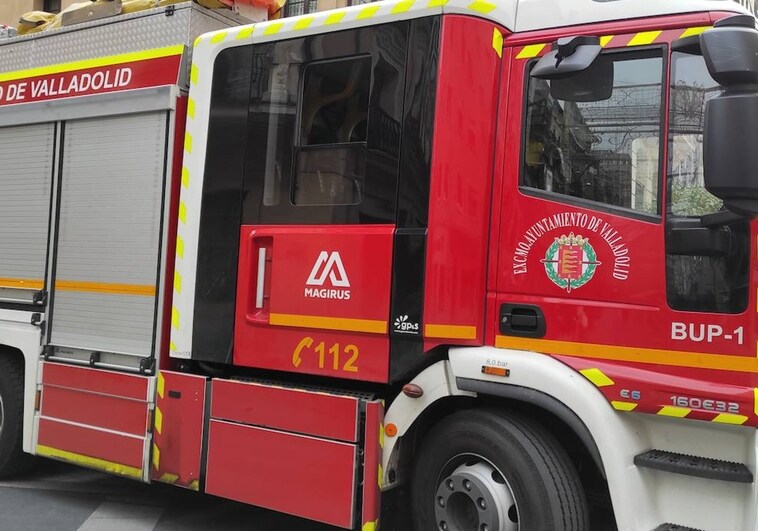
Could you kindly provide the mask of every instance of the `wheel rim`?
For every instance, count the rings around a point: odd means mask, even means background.
[[[439,531],[520,531],[518,508],[511,488],[505,476],[488,460],[480,456],[471,454],[458,456],[450,461],[444,468],[438,479],[438,486],[435,496],[435,515]]]

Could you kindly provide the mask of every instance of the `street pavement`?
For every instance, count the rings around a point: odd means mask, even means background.
[[[335,531],[333,527],[314,523],[258,508],[163,485],[148,485],[50,461],[41,461],[33,472],[15,480],[0,481],[0,531],[275,531]]]

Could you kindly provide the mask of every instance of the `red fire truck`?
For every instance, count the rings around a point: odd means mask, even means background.
[[[409,506],[413,523],[397,529],[472,531],[758,529],[758,439],[758,261],[758,226],[750,220],[758,209],[758,35],[753,17],[735,3],[713,0],[391,0],[253,25],[186,3],[0,42],[0,475],[19,474],[36,454],[148,482],[167,483],[351,529],[376,530],[381,517]]]

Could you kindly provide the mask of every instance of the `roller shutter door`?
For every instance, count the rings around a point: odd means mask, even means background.
[[[34,293],[43,288],[46,264],[49,223],[50,201],[55,139],[55,125],[50,123],[24,126],[0,128],[0,301],[31,301]]]
[[[67,122],[64,127],[60,203],[51,325],[51,345],[133,355],[143,357],[152,355],[155,318],[166,151],[166,113],[153,113]]]

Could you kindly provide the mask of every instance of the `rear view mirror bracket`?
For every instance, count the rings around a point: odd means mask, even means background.
[[[538,61],[530,75],[535,78],[549,80],[560,79],[585,70],[593,64],[601,52],[600,38],[596,36],[574,36],[559,39],[552,44],[552,50]]]

